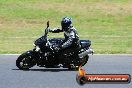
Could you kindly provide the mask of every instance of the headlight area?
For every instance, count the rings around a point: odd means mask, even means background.
[[[40,50],[39,46],[36,46],[33,42],[33,45],[35,48],[36,53],[37,51],[41,51]]]
[[[36,46],[33,42],[33,46],[36,47]]]

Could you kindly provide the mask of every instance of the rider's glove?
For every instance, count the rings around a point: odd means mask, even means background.
[[[48,33],[49,32],[51,32],[53,31],[49,28],[47,28]]]
[[[56,33],[57,33],[64,31],[59,29],[59,28],[55,28],[51,30],[49,30],[49,32]]]
[[[53,32],[53,30],[49,29],[49,32]]]

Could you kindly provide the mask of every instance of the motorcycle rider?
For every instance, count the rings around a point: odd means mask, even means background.
[[[78,50],[80,47],[79,37],[77,31],[76,32],[76,28],[73,27],[72,22],[72,18],[66,16],[62,18],[61,25],[62,29],[56,28],[53,30],[48,31],[54,33],[64,32],[64,36],[65,38],[62,44],[59,45],[58,49],[60,50],[64,50],[70,48],[75,49],[73,50]]]

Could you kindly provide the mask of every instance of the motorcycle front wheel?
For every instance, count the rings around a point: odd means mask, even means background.
[[[33,66],[32,61],[32,57],[29,55],[25,53],[21,55],[20,55],[16,61],[16,66],[21,70],[27,70]]]

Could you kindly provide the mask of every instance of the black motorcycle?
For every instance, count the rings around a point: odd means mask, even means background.
[[[47,23],[47,28],[45,30],[45,34],[36,40],[33,45],[34,45],[35,48],[32,50],[30,50],[22,54],[18,57],[16,61],[16,65],[19,69],[24,70],[26,70],[36,65],[40,67],[53,68],[57,68],[61,67],[71,69],[78,69],[80,65],[81,66],[84,66],[87,62],[89,58],[88,54],[94,53],[92,52],[94,51],[90,48],[91,42],[90,40],[80,40],[80,44],[81,48],[77,51],[75,51],[71,48],[67,50],[61,51],[57,50],[56,47],[62,43],[64,39],[62,38],[58,38],[48,39],[47,37],[49,30],[49,20]]]

